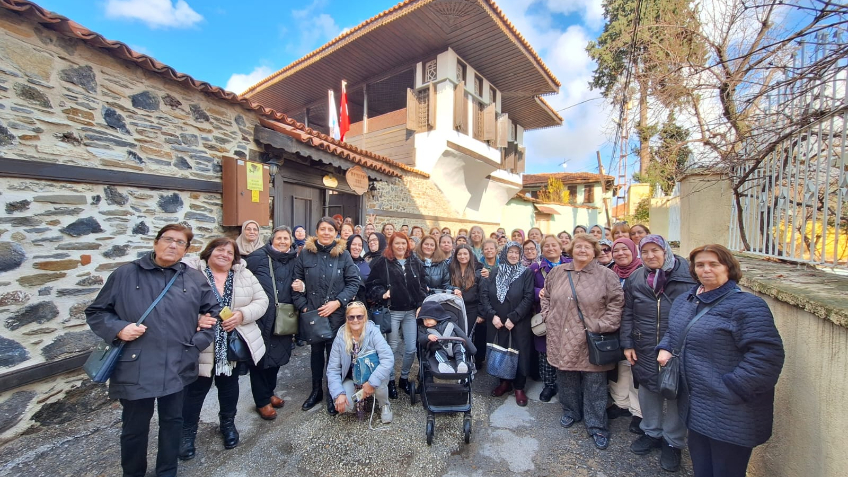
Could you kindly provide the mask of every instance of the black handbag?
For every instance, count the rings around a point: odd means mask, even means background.
[[[329,318],[320,316],[317,309],[299,313],[298,337],[310,345],[324,342],[333,339],[332,331]],[[327,294],[324,303],[330,302],[329,295],[331,288],[332,282],[327,285]],[[334,269],[338,266],[339,260],[337,256],[334,261]]]
[[[672,355],[666,363],[666,365],[661,367],[659,371],[659,381],[660,393],[665,399],[672,400],[677,399],[679,390],[680,376],[680,358],[684,350],[688,333],[695,323],[710,310],[730,295],[741,290],[734,289],[727,293],[711,305],[705,307],[699,312],[695,316],[687,325],[682,334],[678,342],[680,348],[678,352],[676,348],[672,350]]]
[[[227,338],[227,361],[243,362],[252,361],[252,356],[249,348],[239,333],[235,329],[234,331],[229,332]]]
[[[104,383],[109,379],[117,364],[126,343],[125,341],[116,339],[112,342],[101,342],[89,356],[83,366],[83,369],[93,382],[100,383]],[[137,326],[142,324],[149,314],[161,300],[176,280],[183,270],[177,272],[167,284],[164,289],[139,319],[136,323]]]
[[[369,310],[369,317],[375,324],[379,326],[381,333],[391,333],[391,316],[389,306],[382,304],[377,306],[372,307],[372,310]],[[387,290],[391,289],[389,282],[388,260],[384,260],[387,274]]]
[[[580,308],[576,290],[573,281],[571,271],[567,270],[567,275],[570,284],[580,320],[583,324],[586,336],[588,351],[589,362],[594,365],[601,366],[616,363],[623,359],[623,350],[621,349],[618,330],[608,333],[596,333],[588,330],[584,317]]]

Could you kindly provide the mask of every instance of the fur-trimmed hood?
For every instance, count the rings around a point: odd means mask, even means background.
[[[347,251],[346,247],[346,243],[340,239],[335,239],[335,246],[331,249],[330,254],[331,257],[337,257]],[[318,246],[317,237],[309,236],[305,242],[304,249],[312,253],[318,253]]]

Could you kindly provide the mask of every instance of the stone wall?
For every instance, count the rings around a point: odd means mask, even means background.
[[[221,183],[221,157],[255,158],[258,152],[252,141],[252,130],[258,119],[253,112],[169,80],[25,20],[5,10],[0,11],[0,158],[116,171],[118,178],[132,178],[140,173]],[[193,227],[196,239],[190,251],[198,251],[208,237],[223,233],[221,197],[218,193],[164,190],[152,183],[147,187],[11,178],[0,179],[0,374],[71,356],[91,348],[97,340],[85,324],[83,312],[113,269],[151,250],[154,233],[166,223],[183,222]],[[78,371],[12,390],[0,396],[0,440],[26,428],[39,409],[61,401],[69,391],[85,382]]]

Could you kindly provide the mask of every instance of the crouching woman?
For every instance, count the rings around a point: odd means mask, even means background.
[[[337,334],[333,343],[327,368],[328,390],[334,401],[336,410],[341,413],[355,411],[354,395],[360,390],[362,391],[362,400],[374,394],[381,408],[381,422],[390,423],[393,417],[389,400],[387,384],[390,379],[390,374],[395,365],[393,352],[380,331],[379,326],[368,320],[365,305],[361,302],[351,302],[346,309],[346,321]],[[369,378],[361,386],[354,383],[353,378],[354,364],[357,358],[372,350],[376,351],[380,363],[372,372]]]

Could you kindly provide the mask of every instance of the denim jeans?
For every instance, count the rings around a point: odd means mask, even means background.
[[[389,336],[389,344],[395,354],[398,352],[401,331],[403,333],[404,349],[403,359],[401,371],[401,378],[408,378],[409,373],[415,358],[417,338],[417,330],[415,310],[407,311],[391,311],[391,332]],[[394,379],[394,370],[392,370],[391,378]]]

